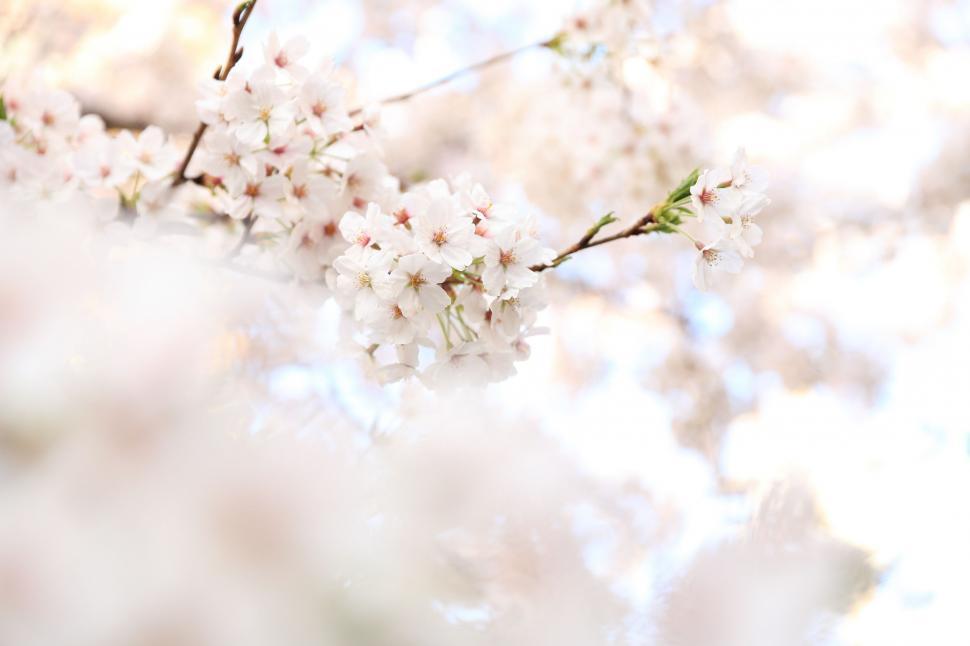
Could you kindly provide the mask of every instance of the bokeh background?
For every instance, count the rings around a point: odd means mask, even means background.
[[[579,69],[542,48],[384,110],[382,143],[391,171],[410,181],[469,172],[498,196],[537,214],[550,245],[562,248],[608,209],[628,219],[641,215],[691,168],[726,163],[738,145],[772,177],[763,244],[739,276],[704,294],[690,284],[694,250],[681,239],[634,239],[579,255],[557,271],[543,322],[552,332],[536,339],[516,378],[474,394],[442,395],[414,383],[380,388],[339,352],[337,307],[275,286],[178,283],[152,302],[104,266],[72,271],[68,281],[13,282],[39,262],[62,263],[71,243],[51,233],[47,256],[20,257],[7,242],[5,302],[58,303],[24,309],[4,337],[0,592],[0,631],[30,637],[9,643],[94,643],[118,607],[140,635],[165,595],[204,599],[194,614],[174,603],[157,614],[214,623],[248,584],[229,577],[192,594],[165,577],[167,559],[183,572],[204,552],[171,525],[190,524],[180,506],[194,491],[237,492],[248,512],[228,515],[233,531],[300,557],[266,572],[315,571],[354,563],[378,582],[338,616],[385,617],[390,633],[365,618],[355,643],[382,643],[389,633],[432,640],[427,606],[399,603],[427,587],[439,596],[438,560],[422,552],[417,534],[398,535],[383,552],[368,542],[320,551],[311,537],[332,537],[373,498],[413,514],[412,528],[478,527],[446,540],[455,552],[483,565],[474,594],[449,582],[445,590],[479,600],[441,604],[432,615],[450,625],[484,626],[498,617],[517,616],[522,643],[591,643],[580,629],[551,628],[563,615],[604,612],[588,590],[624,601],[615,636],[646,644],[968,644],[965,588],[970,574],[970,144],[970,3],[962,0],[658,1],[617,3],[640,18],[615,28],[616,51]],[[219,0],[7,0],[0,9],[0,77],[35,69],[118,128],[158,124],[187,138],[195,125],[195,88],[225,56],[231,7]],[[548,38],[590,9],[571,0],[264,0],[242,39],[252,60],[269,32],[310,37],[313,58],[331,57],[344,68],[359,105],[401,92],[503,51]],[[293,433],[318,440],[322,453],[273,449],[255,468],[214,475],[200,454],[233,452],[235,436],[270,438]],[[212,400],[195,402],[169,357],[148,348],[187,349],[181,368],[204,354]],[[288,527],[314,547],[281,547],[259,531],[265,524]],[[63,360],[65,330],[73,330],[90,354]],[[127,315],[92,319],[92,297]],[[545,530],[565,541],[539,550],[531,541]],[[300,524],[311,507],[326,522],[310,531]],[[261,640],[258,629],[240,629],[251,643],[317,643]],[[136,601],[113,590],[129,585],[142,591]],[[210,643],[177,636],[151,643]],[[266,611],[266,599],[246,596],[245,602]],[[215,434],[202,449],[188,440]],[[233,306],[216,308],[229,290]]]

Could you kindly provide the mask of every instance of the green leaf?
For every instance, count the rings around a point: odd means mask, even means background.
[[[0,94],[0,121],[6,121],[7,117],[6,106],[4,101],[4,97]]]
[[[690,196],[690,189],[697,181],[700,173],[699,169],[695,169],[668,195],[667,202],[672,204],[680,201]]]
[[[602,217],[586,232],[586,238],[591,239],[597,235],[602,228],[614,222],[618,221],[618,218],[614,217],[614,212],[610,212]]]

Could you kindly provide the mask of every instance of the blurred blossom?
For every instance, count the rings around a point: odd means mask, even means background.
[[[0,121],[0,644],[635,644],[696,646],[964,644],[969,633],[964,588],[970,575],[970,3],[962,0],[470,0],[260,1],[242,39],[246,54],[225,84],[210,80],[230,41],[231,2],[60,0],[11,1],[0,7],[0,88],[15,120]],[[526,300],[534,275],[527,267],[573,242],[607,212],[621,220],[602,229],[608,235],[648,213],[696,167],[702,174],[693,192],[708,227],[686,226],[705,253],[681,236],[642,236],[582,252],[542,279],[542,299]],[[464,322],[510,351],[486,365],[479,348],[420,315],[461,292]],[[380,110],[375,102],[517,47],[554,38],[554,46],[537,47]],[[169,181],[199,118],[210,124],[189,175],[208,175],[173,189]],[[771,205],[745,200],[738,146],[770,179]],[[431,364],[425,382],[448,386],[457,373],[505,380],[452,394],[413,380],[380,386]],[[389,283],[358,298],[362,266]],[[435,199],[447,207],[440,228],[426,227]],[[715,294],[695,290],[718,270]],[[413,329],[434,338],[443,359]]]

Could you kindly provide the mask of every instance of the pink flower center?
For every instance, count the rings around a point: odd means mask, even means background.
[[[445,231],[441,229],[437,229],[439,230],[434,231],[431,238],[431,242],[437,246],[443,246],[447,241],[447,237]]]

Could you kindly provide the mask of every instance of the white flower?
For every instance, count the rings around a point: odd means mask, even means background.
[[[750,193],[761,193],[766,189],[768,184],[767,175],[759,168],[749,166],[744,148],[739,148],[732,163],[730,171],[730,180],[733,187],[742,191]]]
[[[720,230],[723,226],[722,218],[731,216],[739,201],[739,196],[738,192],[730,188],[730,175],[723,168],[713,170],[707,170],[700,174],[697,181],[691,188],[691,200],[699,222],[707,222],[714,225]]]
[[[78,123],[78,127],[74,135],[74,141],[76,145],[81,146],[91,141],[104,137],[106,128],[104,120],[98,115],[89,114],[81,117]]]
[[[771,202],[766,196],[759,194],[750,194],[745,197],[732,221],[731,240],[735,245],[742,256],[751,258],[754,254],[753,247],[759,245],[762,239],[762,229],[756,224],[754,218]]]
[[[484,260],[486,268],[482,273],[482,280],[487,291],[498,296],[505,288],[518,289],[529,287],[537,282],[538,274],[529,268],[534,265],[551,260],[554,255],[551,250],[543,249],[534,238],[520,236],[516,229],[509,227],[501,231],[489,240],[485,249]]]
[[[360,248],[365,248],[383,239],[383,233],[386,227],[390,225],[391,219],[381,211],[379,205],[370,202],[367,207],[366,216],[361,216],[358,212],[350,211],[344,214],[339,226],[341,233],[346,241]]]
[[[278,218],[282,217],[282,201],[285,197],[286,187],[286,178],[278,173],[267,177],[256,177],[249,179],[236,195],[233,195],[229,202],[228,213],[233,219],[243,219],[254,213],[260,217]]]
[[[451,274],[450,268],[438,262],[432,261],[422,254],[418,253],[404,256],[398,260],[397,266],[389,276],[384,294],[386,298],[394,299],[408,315],[412,316],[423,310],[431,314],[437,314],[451,304],[451,298],[440,286]]]
[[[521,291],[515,295],[497,299],[491,304],[489,321],[491,330],[497,333],[507,341],[515,338],[523,327],[527,327],[533,323],[537,312],[546,305],[543,296],[544,290],[539,287],[532,287]]]
[[[414,232],[418,249],[432,260],[445,263],[456,269],[463,269],[472,263],[473,258],[470,248],[474,234],[474,226],[470,218],[459,214],[454,201],[449,198],[437,198],[430,203],[425,214],[414,221]]]
[[[139,133],[137,139],[128,131],[123,131],[119,136],[119,142],[126,155],[128,155],[136,170],[149,181],[159,180],[174,171],[179,159],[178,151],[172,143],[166,141],[166,136],[162,130],[156,126],[149,126]]]
[[[412,343],[421,330],[426,327],[423,320],[419,320],[417,311],[409,313],[407,309],[396,302],[382,302],[378,308],[371,322],[373,331],[372,336],[377,342],[399,345],[404,345]]]
[[[379,312],[382,301],[376,290],[383,290],[387,279],[391,260],[386,252],[365,248],[360,249],[352,249],[334,261],[334,267],[338,273],[336,284],[338,293],[351,303],[355,318],[359,321],[371,321]]]
[[[431,387],[441,390],[449,390],[466,386],[481,386],[487,384],[491,377],[491,371],[489,365],[483,357],[484,349],[480,342],[465,342],[439,353],[438,360],[427,369],[423,375],[425,382]]]
[[[203,96],[195,103],[197,112],[201,121],[209,125],[227,124],[229,120],[224,111],[226,98],[231,94],[238,91],[244,91],[247,82],[240,67],[234,67],[223,82],[217,79],[207,79],[200,84],[200,91]]]
[[[42,90],[38,89],[28,95],[28,99],[22,107],[22,112],[20,119],[26,127],[36,134],[47,133],[55,133],[62,136],[69,136],[77,130],[80,118],[80,106],[76,99],[69,93],[57,90]]]
[[[235,135],[244,142],[254,146],[263,144],[276,135],[284,133],[292,127],[295,114],[291,101],[284,91],[273,82],[265,78],[254,79],[246,88],[233,91],[226,97],[224,110],[231,123]]]
[[[293,227],[282,255],[282,259],[294,272],[302,280],[321,280],[325,269],[345,246],[339,238],[336,224],[332,219],[326,218],[307,217],[302,219]]]
[[[326,218],[328,222],[333,220],[331,211],[335,208],[336,190],[334,182],[328,179],[321,174],[311,171],[310,166],[307,160],[299,160],[292,167],[287,196],[291,204],[296,210],[298,215],[308,214],[318,218]],[[336,234],[336,224],[333,230]]]
[[[205,145],[205,153],[203,157],[202,170],[211,176],[221,178],[223,184],[232,192],[236,193],[240,192],[247,182],[254,178],[260,169],[258,161],[254,155],[251,146],[230,135],[223,129],[219,128],[212,131],[206,136]]]
[[[701,248],[696,260],[693,281],[696,287],[701,290],[707,290],[712,284],[713,278],[717,272],[724,272],[737,274],[743,266],[743,261],[738,252],[720,245],[716,246],[708,245]]]
[[[264,46],[264,55],[266,64],[281,72],[288,73],[293,80],[301,81],[306,78],[309,73],[307,68],[299,64],[299,60],[306,54],[309,48],[309,43],[306,38],[299,36],[292,38],[281,47],[277,34],[273,31]]]
[[[350,160],[344,173],[343,184],[343,191],[349,198],[355,208],[361,209],[369,202],[379,202],[385,191],[386,185],[385,181],[388,176],[387,170],[383,163],[375,156],[370,154],[360,154]]]
[[[313,143],[310,137],[302,134],[297,135],[290,129],[270,137],[265,149],[259,153],[259,158],[262,163],[283,171],[287,170],[297,159],[307,159],[313,147]]]
[[[90,139],[74,154],[74,168],[77,176],[86,186],[114,188],[128,180],[134,170],[134,163],[129,156],[122,154],[122,146],[118,140],[104,136]]]
[[[344,104],[344,88],[338,83],[329,79],[321,72],[308,79],[300,91],[298,102],[301,112],[311,127],[318,135],[327,136],[350,131],[353,125]]]

